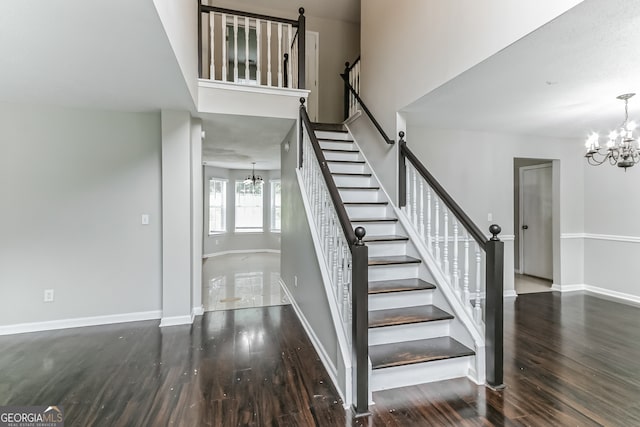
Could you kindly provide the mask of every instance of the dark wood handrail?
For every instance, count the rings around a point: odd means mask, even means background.
[[[361,57],[359,55],[354,62],[350,64],[348,62],[346,63],[345,72],[350,72],[360,61]]]
[[[390,139],[381,126],[367,107],[360,97],[356,91],[349,82],[349,78],[348,73],[340,74],[344,81],[346,87],[353,95],[369,118],[372,122],[387,144],[393,145],[395,142],[394,140]]]
[[[332,175],[327,164],[326,160],[316,136],[304,105],[301,105],[300,112],[302,122],[306,129],[308,134],[315,154],[319,163],[326,185],[334,206],[343,231],[351,250],[358,240],[354,231],[340,195]]]
[[[403,133],[400,134],[401,138],[399,144],[400,154],[410,161],[414,167],[433,189],[436,193],[449,209],[462,224],[484,251],[486,249],[486,244],[487,238],[480,229],[469,217],[451,196],[418,159],[412,151],[407,146],[406,142],[403,138]]]
[[[265,15],[242,11],[229,9],[206,5],[200,4],[200,13],[215,12],[241,16],[250,18],[283,23],[298,27],[298,20],[295,20]]]

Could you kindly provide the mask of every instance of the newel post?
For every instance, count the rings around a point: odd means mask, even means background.
[[[350,62],[345,62],[345,69],[343,74],[342,74],[344,82],[343,106],[344,116],[344,120],[349,119],[349,106],[350,92],[348,87],[350,67]]]
[[[406,141],[404,139],[405,134],[402,130],[398,133],[400,138],[398,145],[398,162],[399,160],[398,169],[398,205],[400,208],[406,206],[406,158],[404,154],[404,149],[406,145]]]
[[[353,407],[356,417],[361,417],[369,415],[368,404],[369,390],[368,339],[368,248],[362,240],[366,234],[366,230],[362,227],[356,227],[355,232],[357,240],[351,248],[352,256],[352,361]]]
[[[486,311],[485,315],[486,337],[486,377],[488,385],[494,389],[504,389],[503,378],[503,302],[504,243],[497,237],[502,228],[496,224],[489,226],[492,236],[486,244]]]
[[[298,27],[298,89],[306,89],[305,78],[306,74],[305,72],[306,50],[306,18],[304,15],[305,9],[302,7],[299,8]]]

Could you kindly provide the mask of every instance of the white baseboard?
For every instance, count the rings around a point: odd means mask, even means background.
[[[250,249],[248,250],[233,250],[217,252],[208,254],[204,254],[201,258],[205,259],[224,255],[235,254],[258,253],[269,253],[280,254],[281,252],[280,250],[268,249]]]
[[[166,327],[182,325],[191,324],[193,323],[194,315],[193,314],[189,315],[178,316],[166,317],[161,317],[160,327]]]
[[[280,279],[281,286],[288,298],[294,310],[313,346],[319,356],[322,363],[327,371],[329,376],[340,396],[343,402],[347,402],[339,385],[337,378],[337,369],[326,352],[320,340],[315,333],[290,292],[286,284]]]
[[[204,308],[201,304],[200,306],[194,307],[192,309],[192,317],[199,316],[204,314]]]
[[[0,326],[0,335],[6,335],[62,329],[113,324],[149,320],[156,320],[161,318],[161,310],[154,310],[156,311],[138,312],[110,315],[65,319],[50,321],[25,323],[19,324]]]
[[[552,284],[552,290],[555,291],[563,292],[585,291],[597,297],[635,306],[640,306],[640,296],[611,290],[585,284],[563,285]]]

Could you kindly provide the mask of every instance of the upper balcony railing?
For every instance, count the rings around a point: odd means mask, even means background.
[[[303,8],[299,8],[299,18],[295,20],[243,12],[200,4],[199,9],[198,27],[199,77],[208,80],[258,86],[305,89],[305,32],[306,22]]]

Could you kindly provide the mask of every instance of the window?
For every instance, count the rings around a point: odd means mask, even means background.
[[[235,232],[263,232],[263,182],[252,184],[245,184],[244,181],[236,181],[235,192]]]
[[[221,179],[213,178],[209,180],[210,185],[209,192],[209,234],[222,233],[226,232],[226,187],[227,181]]]
[[[281,229],[281,184],[280,180],[271,181],[271,231],[279,232]]]

